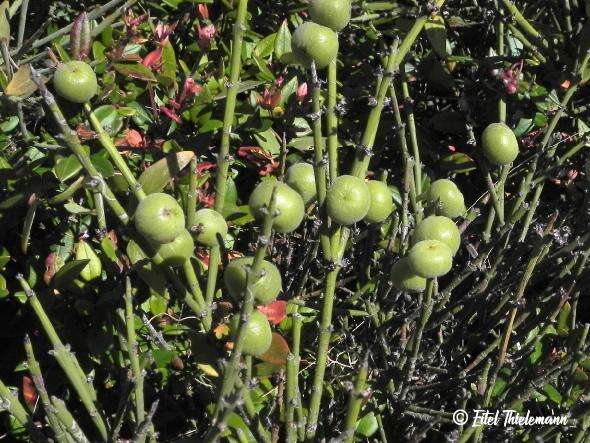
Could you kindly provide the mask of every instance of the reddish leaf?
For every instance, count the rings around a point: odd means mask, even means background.
[[[23,397],[25,401],[29,406],[33,407],[37,400],[38,395],[35,387],[33,382],[31,378],[25,375],[22,379],[22,389]]]
[[[272,342],[270,347],[264,354],[259,357],[260,360],[277,365],[285,365],[286,363],[287,357],[290,352],[289,346],[285,340],[279,333],[273,332],[272,337]]]
[[[272,324],[277,325],[283,321],[286,317],[286,311],[287,301],[277,300],[265,306],[259,306],[258,310],[265,315]]]

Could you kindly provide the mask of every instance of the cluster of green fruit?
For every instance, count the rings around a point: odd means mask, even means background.
[[[182,266],[192,256],[194,249],[193,235],[185,227],[185,218],[183,210],[176,200],[170,195],[163,193],[153,193],[141,200],[134,215],[135,226],[137,230],[151,245],[156,253],[161,256],[163,265],[174,267]],[[228,231],[227,223],[221,214],[211,209],[204,208],[195,213],[194,237],[197,242],[205,246],[211,247],[217,245],[219,241],[224,241]]]
[[[445,275],[451,270],[454,256],[459,249],[461,241],[460,232],[452,218],[462,215],[466,210],[462,193],[452,181],[445,179],[441,179],[432,183],[427,194],[427,199],[430,204],[438,208],[439,215],[430,215],[418,223],[412,235],[412,246],[407,255],[399,260],[391,269],[391,280],[396,289],[412,292],[421,292],[425,290],[427,280]]]
[[[244,339],[242,351],[245,355],[261,356],[270,348],[272,341],[272,331],[267,317],[255,308],[251,314],[244,331]],[[271,262],[264,260],[258,278],[249,290],[257,305],[266,305],[274,301],[282,290],[282,279],[278,268]],[[254,261],[254,257],[248,256],[232,260],[225,269],[223,277],[226,288],[235,299],[239,300],[244,296],[248,280],[248,273]],[[238,314],[232,319],[232,330],[237,330]]]
[[[337,32],[344,28],[350,22],[351,12],[351,0],[312,0],[309,11],[312,21],[304,22],[294,32],[292,40],[292,49],[297,62],[309,68],[313,62],[318,69],[326,68],[336,57],[339,47]]]

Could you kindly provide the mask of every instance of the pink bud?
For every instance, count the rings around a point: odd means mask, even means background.
[[[199,4],[198,7],[198,11],[200,15],[204,20],[208,20],[209,19],[209,15],[208,6],[205,4]]]
[[[299,85],[296,92],[297,99],[300,103],[304,101],[307,97],[308,93],[308,86],[306,82],[304,82]]]
[[[159,47],[152,51],[142,60],[142,64],[147,67],[151,69],[157,69],[161,66],[162,54],[162,49],[163,48]]]
[[[186,99],[191,97],[197,95],[201,94],[204,90],[202,86],[196,83],[194,79],[190,77],[188,77],[183,84],[183,88],[179,97],[178,98],[178,105],[182,105]]]

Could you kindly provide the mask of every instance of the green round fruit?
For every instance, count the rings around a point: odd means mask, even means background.
[[[427,198],[430,203],[440,205],[441,215],[451,218],[455,218],[463,215],[466,211],[463,195],[455,183],[447,179],[440,179],[433,182],[430,187],[427,194]]]
[[[316,199],[316,190],[314,169],[312,165],[308,163],[301,162],[295,164],[288,168],[285,178],[286,183],[297,192],[302,198],[305,204],[307,204]]]
[[[246,326],[242,350],[243,355],[244,354],[255,356],[260,356],[266,352],[270,348],[272,341],[272,333],[269,321],[266,316],[257,310],[254,310],[251,315]]]
[[[365,219],[368,223],[380,223],[386,220],[390,215],[394,211],[395,207],[391,190],[383,181],[371,180],[366,183],[370,193],[370,207]]]
[[[351,4],[350,0],[312,0],[310,6],[309,12],[312,20],[314,22],[327,27],[335,31],[339,31],[349,24],[351,16]]]
[[[54,74],[53,81],[54,88],[58,95],[71,102],[78,103],[86,103],[98,93],[98,84],[96,75],[93,69],[86,63],[82,61],[69,61],[58,66]]]
[[[224,242],[228,232],[228,227],[223,215],[212,209],[204,208],[197,211],[195,215],[194,226],[190,229],[196,234],[195,238],[198,243],[210,247],[218,245],[218,234]]]
[[[437,240],[447,245],[454,256],[460,247],[461,240],[459,230],[455,224],[450,218],[442,216],[429,216],[420,222],[415,228],[412,239],[415,244],[424,240]]]
[[[275,300],[282,289],[282,280],[280,272],[274,264],[265,260],[262,263],[262,275],[252,288],[252,294],[258,303],[265,305]],[[253,257],[242,257],[233,260],[229,263],[224,272],[224,282],[226,287],[232,296],[236,298],[242,297],[246,288],[247,272],[253,261]]]
[[[164,193],[154,193],[145,197],[138,205],[134,216],[135,226],[138,232],[153,244],[161,244],[173,241],[184,229],[185,220],[183,210],[173,197]]]
[[[339,49],[338,36],[334,31],[327,27],[311,22],[305,22],[298,27],[293,34],[292,41],[292,49],[297,61],[304,66],[309,68],[314,61],[317,69],[322,69],[328,66],[336,57]]]
[[[411,249],[408,255],[408,262],[412,271],[423,278],[433,278],[442,276],[448,273],[452,266],[453,255],[451,249],[443,242],[436,240],[424,240],[415,244]]]
[[[156,245],[155,246],[155,250],[163,259],[163,265],[167,266],[176,267],[182,266],[192,256],[195,246],[191,234],[185,228],[172,242]]]
[[[482,147],[484,155],[490,163],[497,166],[506,165],[514,161],[519,153],[518,143],[514,132],[508,126],[503,123],[491,123],[484,131],[482,135]]]
[[[286,184],[279,182],[267,180],[262,182],[255,188],[250,197],[249,202],[250,209],[253,215],[258,221],[262,221],[265,215],[265,209],[269,206],[274,186],[277,185],[276,198],[276,209],[279,214],[274,217],[273,229],[278,232],[285,233],[291,232],[298,228],[302,221],[305,213],[305,208],[303,200],[299,194]]]
[[[335,179],[327,193],[326,200],[327,213],[333,221],[341,225],[351,225],[363,219],[369,211],[371,203],[371,194],[367,185],[363,179],[354,176],[346,175],[342,175]]]
[[[414,292],[424,292],[426,285],[426,279],[417,275],[412,271],[407,258],[403,258],[394,264],[391,270],[390,278],[395,288],[399,290]]]

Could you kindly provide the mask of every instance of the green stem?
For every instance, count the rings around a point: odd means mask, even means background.
[[[327,105],[326,116],[327,138],[327,146],[329,166],[329,173],[330,183],[334,182],[334,181],[338,175],[338,122],[336,114],[337,88],[337,57],[328,65],[327,74]]]
[[[285,412],[285,427],[286,441],[289,443],[295,443],[297,440],[297,431],[298,425],[294,422],[295,410],[300,404],[298,382],[298,378],[300,359],[300,343],[301,337],[302,317],[299,313],[299,305],[294,304],[294,309],[292,315],[292,348],[290,353],[287,358],[286,369]]]
[[[82,370],[75,356],[64,346],[42,306],[35,293],[30,287],[22,275],[18,274],[17,278],[23,290],[27,295],[30,305],[37,316],[43,328],[54,348],[53,352],[54,356],[72,384],[80,399],[87,410],[103,441],[107,441],[108,437],[105,423],[101,414],[97,408],[95,403],[96,399],[96,393],[93,388],[86,375]]]
[[[317,429],[318,419],[323,392],[323,382],[327,361],[329,344],[331,336],[333,306],[337,279],[340,268],[333,262],[334,269],[327,274],[325,280],[324,301],[320,321],[318,346],[316,356],[316,365],[311,392],[311,396],[306,431],[306,439],[314,442]]]
[[[407,126],[410,137],[410,143],[414,160],[413,168],[414,172],[414,180],[415,194],[419,197],[422,192],[422,168],[416,126],[415,122],[413,101],[410,95],[406,76],[404,71],[404,77],[402,83],[402,90],[404,102],[404,110],[406,114]]]
[[[59,421],[56,415],[55,409],[51,403],[42,375],[40,366],[34,354],[32,344],[28,335],[25,335],[24,345],[27,357],[27,362],[29,371],[45,412],[49,424],[54,433],[55,439],[60,443],[67,443],[67,439]]]
[[[501,0],[506,8],[512,15],[516,21],[516,22],[524,32],[530,36],[535,39],[538,44],[545,49],[548,49],[549,47],[547,43],[544,39],[542,35],[523,15],[520,11],[518,7],[510,0]]]
[[[96,115],[94,113],[89,103],[85,103],[84,107],[94,131],[98,134],[100,142],[107,152],[117,168],[122,174],[136,198],[140,201],[147,196],[146,195],[140,184],[136,179],[123,158],[115,146],[112,139],[109,134],[105,131]]]
[[[368,374],[368,356],[365,356],[358,372],[356,382],[354,388],[351,392],[348,405],[347,415],[345,421],[344,442],[351,443],[354,441],[355,427],[365,396],[365,386]]]
[[[368,117],[366,126],[361,141],[361,149],[357,152],[352,169],[352,175],[364,178],[369,165],[370,157],[378,128],[385,97],[391,83],[393,75],[397,70],[425,25],[430,16],[423,16],[416,19],[412,27],[408,32],[398,48],[396,39],[388,60],[384,77],[381,82],[377,98],[377,104],[371,110]],[[436,0],[433,5],[440,9],[444,4],[446,0]]]
[[[56,412],[56,415],[61,424],[71,438],[77,443],[88,443],[89,441],[70,412],[67,408],[66,404],[61,400],[54,396],[50,399],[52,400],[52,405]]]
[[[405,399],[410,387],[409,383],[413,375],[418,357],[420,349],[423,333],[432,313],[433,305],[433,300],[435,284],[435,279],[428,279],[424,293],[424,299],[422,303],[422,311],[419,323],[416,329],[412,342],[412,354],[407,364],[404,382],[400,387],[401,393],[401,399]]]
[[[133,300],[131,282],[128,276],[126,277],[125,288],[125,321],[127,337],[128,354],[132,370],[134,385],[134,395],[136,422],[137,426],[143,422],[145,418],[144,387],[143,375],[139,357],[139,349],[136,337],[135,326],[135,319],[133,305]]]
[[[30,417],[26,410],[19,400],[17,396],[13,394],[9,388],[0,379],[0,399],[2,400],[3,406],[21,425],[26,427],[31,435],[34,439],[34,441],[45,441],[46,439],[39,435],[39,433],[32,422]]]
[[[17,38],[17,46],[19,49],[22,45],[24,40],[24,35],[26,28],[26,23],[29,1],[30,0],[23,0],[20,10],[19,23]]]
[[[227,91],[220,148],[217,157],[217,171],[215,187],[216,196],[214,209],[219,213],[223,212],[230,159],[229,153],[231,132],[235,113],[236,99],[240,84],[240,76],[242,65],[241,59],[243,39],[246,26],[248,0],[238,0],[232,45],[230,68],[230,76]],[[214,298],[219,264],[221,257],[220,246],[214,246],[210,251],[210,256],[205,299],[208,312]]]
[[[331,249],[330,240],[327,234],[328,228],[328,220],[325,208],[325,201],[327,189],[326,166],[326,162],[324,158],[324,142],[322,134],[321,107],[321,86],[314,63],[310,69],[312,93],[313,114],[311,115],[314,144],[314,172],[319,216],[323,223],[320,229],[320,241],[325,259],[330,259]]]

